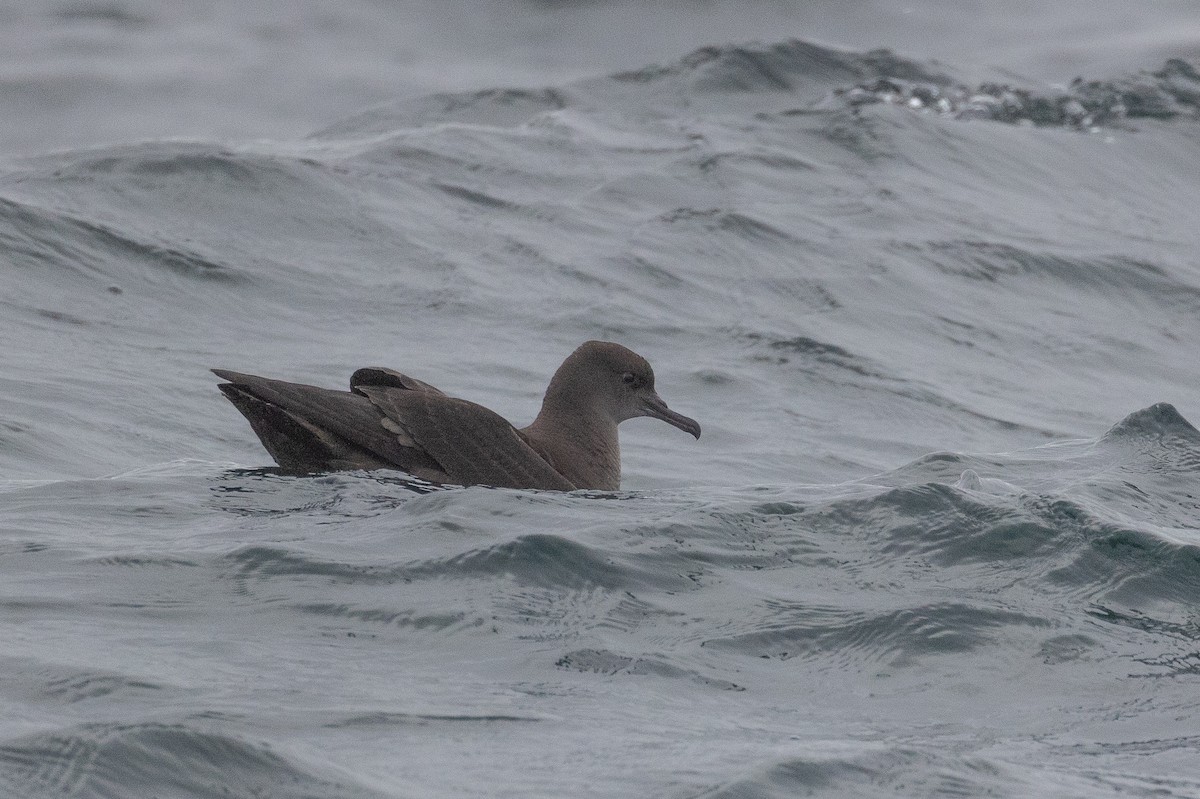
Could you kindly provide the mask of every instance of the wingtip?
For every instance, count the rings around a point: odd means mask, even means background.
[[[218,377],[229,382],[234,383],[244,382],[253,376],[226,369],[214,368],[209,370]]]

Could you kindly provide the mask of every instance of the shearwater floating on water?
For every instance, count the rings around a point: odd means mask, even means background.
[[[620,344],[589,340],[569,355],[552,377],[536,420],[519,430],[498,414],[476,403],[448,396],[431,385],[388,368],[361,368],[351,376],[349,392],[281,381],[220,369],[212,371],[227,382],[218,387],[248,420],[268,452],[285,471],[301,473],[362,469],[395,468],[436,483],[558,490],[617,490],[621,482],[618,423],[641,415],[659,419],[699,438],[702,429],[696,421],[671,410],[655,391],[653,369],[645,359]]]

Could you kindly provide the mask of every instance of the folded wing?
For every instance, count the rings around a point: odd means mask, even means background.
[[[381,424],[381,414],[368,399],[360,395],[223,370],[212,370],[228,382],[218,387],[248,420],[266,449],[284,470],[299,473],[355,469],[401,468],[425,479],[444,479],[435,462],[417,448],[403,446],[395,435]]]
[[[267,450],[284,470],[301,473],[351,469],[397,468],[433,482],[518,488],[572,490],[576,487],[552,467],[504,418],[480,405],[445,395],[433,386],[389,369],[373,367],[359,370],[352,376],[350,393],[223,370],[212,370],[227,382],[218,387],[246,417]]]
[[[477,484],[515,488],[534,488],[570,491],[576,488],[528,444],[511,424],[498,414],[478,404],[432,392],[359,385],[355,390],[363,394],[386,418],[386,422],[399,428],[400,438],[406,438],[436,462],[448,476],[450,482],[468,485]]]

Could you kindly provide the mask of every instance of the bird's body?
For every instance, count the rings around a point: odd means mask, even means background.
[[[653,373],[646,360],[618,344],[587,341],[566,359],[551,381],[536,420],[521,430],[482,405],[449,396],[430,385],[387,368],[365,368],[353,373],[349,393],[222,370],[212,370],[227,382],[219,387],[245,416],[269,453],[284,470],[297,473],[393,468],[436,483],[559,490],[589,489],[614,490],[620,486],[620,458],[617,424],[635,416],[654,416],[699,437],[699,424],[670,410],[654,391]]]

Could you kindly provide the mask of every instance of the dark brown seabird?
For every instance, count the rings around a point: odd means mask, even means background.
[[[696,421],[670,410],[655,391],[653,370],[645,359],[619,344],[589,340],[569,355],[550,380],[538,417],[527,427],[518,430],[496,413],[480,405],[446,395],[433,386],[390,369],[374,367],[360,369],[351,376],[349,393],[217,369],[212,371],[227,382],[218,386],[249,422],[271,456],[286,472],[307,473],[343,470],[400,469],[422,479],[438,483],[572,491],[576,489],[619,490],[620,483],[619,422],[639,416],[655,417],[699,438],[702,429]]]

